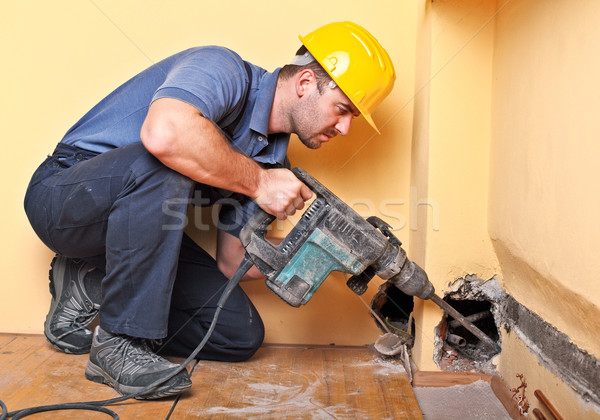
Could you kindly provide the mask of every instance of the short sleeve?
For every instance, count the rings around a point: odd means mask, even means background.
[[[220,47],[202,47],[192,49],[182,56],[175,65],[171,67],[162,85],[158,87],[153,96],[152,100],[168,97],[180,100],[190,104],[195,107],[207,118],[217,123],[228,116],[243,100],[249,84],[247,73],[242,59],[233,51]]]

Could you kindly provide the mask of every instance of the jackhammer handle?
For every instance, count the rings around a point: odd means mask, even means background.
[[[305,171],[301,168],[299,167],[295,167],[291,169],[291,170],[297,178],[303,182],[312,190],[314,190],[315,184],[313,181],[317,181]]]
[[[306,185],[318,196],[322,196],[326,197],[331,202],[331,197],[335,197],[335,199],[339,200],[338,198],[319,182],[313,177],[301,168],[300,167],[296,167],[292,169],[292,171],[300,181],[301,181]]]
[[[240,233],[240,240],[245,247],[250,241],[252,233],[256,233],[259,237],[264,238],[267,232],[268,227],[276,218],[276,217],[259,208],[250,218]],[[311,176],[305,171],[298,167],[296,167],[291,170],[297,178],[310,188],[316,195],[323,195],[323,187]]]
[[[253,233],[256,233],[260,238],[265,238],[269,226],[276,218],[275,216],[270,214],[259,208],[250,218],[246,224],[245,224],[240,233],[240,240],[245,248],[250,242]]]
[[[240,233],[240,239],[245,248],[250,241],[252,233],[256,233],[259,237],[263,238],[265,237],[269,226],[276,218],[276,217],[266,212],[260,208],[250,217]],[[310,188],[314,191],[310,181],[310,176],[306,177],[307,173],[300,168],[293,168],[292,171],[297,178],[305,183]]]

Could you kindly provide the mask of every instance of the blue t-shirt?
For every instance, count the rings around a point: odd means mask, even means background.
[[[80,119],[66,134],[61,142],[95,152],[100,153],[132,143],[140,141],[140,131],[150,105],[154,100],[167,97],[177,99],[193,105],[207,118],[223,128],[229,128],[227,136],[235,148],[261,164],[272,165],[286,165],[286,157],[290,134],[268,134],[267,130],[279,69],[271,73],[259,67],[243,61],[237,53],[222,47],[208,46],[188,49],[165,59],[155,64],[126,82],[111,93]],[[245,222],[258,206],[251,199],[239,198],[240,206],[223,206],[221,227],[237,235]]]

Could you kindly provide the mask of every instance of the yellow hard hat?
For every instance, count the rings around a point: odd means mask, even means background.
[[[371,116],[375,109],[392,90],[395,79],[395,72],[391,59],[385,50],[371,34],[359,25],[346,21],[330,23],[317,29],[305,36],[299,36],[302,43],[312,55],[322,66],[375,130],[379,132]]]

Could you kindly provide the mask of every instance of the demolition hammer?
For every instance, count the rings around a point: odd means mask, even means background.
[[[376,275],[390,282],[407,295],[416,296],[422,299],[430,299],[483,342],[497,352],[501,352],[501,347],[437,295],[425,272],[417,265],[408,259],[400,241],[391,233],[390,226],[377,217],[363,218],[311,176],[300,168],[295,168],[292,172],[316,194],[316,198],[305,211],[298,222],[279,245],[275,246],[265,239],[268,227],[276,218],[259,209],[245,225],[240,234],[240,239],[246,251],[246,255],[219,298],[211,324],[202,340],[177,370],[134,393],[107,400],[58,404],[27,408],[9,413],[5,404],[0,400],[0,420],[11,417],[16,419],[41,412],[70,409],[99,411],[118,419],[118,415],[104,406],[142,396],[175,376],[194,360],[207,343],[216,327],[219,315],[229,296],[245,273],[254,265],[266,276],[266,284],[273,292],[290,305],[297,307],[308,302],[314,293],[333,270],[353,275],[346,284],[359,296],[366,291],[369,281]],[[189,318],[193,319],[201,308]]]
[[[378,217],[363,218],[340,199],[301,168],[293,168],[293,173],[315,193],[316,197],[281,243],[276,246],[264,238],[275,217],[259,209],[244,226],[240,234],[240,239],[246,251],[246,255],[265,276],[267,287],[287,303],[295,307],[306,304],[331,272],[336,271],[353,275],[347,282],[348,287],[358,295],[362,295],[367,289],[369,281],[376,275],[389,282],[408,295],[431,300],[485,344],[500,353],[500,346],[436,294],[433,286],[424,270],[408,259],[400,241],[392,234],[390,226]]]

